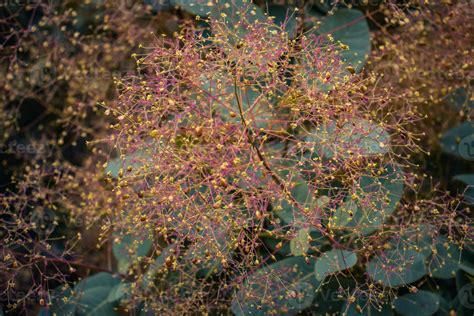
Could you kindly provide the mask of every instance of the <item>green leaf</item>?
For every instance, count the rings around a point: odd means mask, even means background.
[[[126,273],[135,260],[142,257],[145,257],[148,253],[152,246],[153,242],[151,239],[143,239],[149,236],[134,236],[130,234],[118,237],[121,241],[117,243],[114,242],[112,249],[114,255],[117,260],[118,264],[118,269],[120,273]]]
[[[151,149],[156,150],[155,146],[151,146],[145,150],[138,150],[132,153],[130,153],[124,156],[120,156],[112,160],[108,161],[105,171],[106,174],[110,174],[112,177],[117,178],[120,170],[125,171],[127,167],[131,166],[135,172],[144,166],[144,160],[152,161],[151,160],[149,152]]]
[[[232,312],[236,315],[268,315],[272,313],[280,315],[287,314],[295,314],[310,306],[316,294],[319,283],[314,276],[314,272],[312,268],[314,261],[310,259],[308,264],[303,257],[292,257],[277,262],[266,267],[260,269],[248,276],[244,283],[234,297],[231,308]]]
[[[314,152],[328,159],[335,158],[344,159],[352,157],[363,156],[383,155],[388,152],[390,145],[390,137],[383,127],[373,122],[363,119],[357,119],[346,123],[339,127],[335,121],[331,121],[318,127],[309,134],[306,138],[307,143],[314,146]]]
[[[474,174],[460,174],[453,177],[453,180],[456,180],[462,182],[468,186],[463,194],[463,195],[465,202],[469,204],[474,204]]]
[[[103,316],[114,315],[118,315],[115,310],[115,305],[111,303],[107,300],[109,293],[111,289],[107,287],[95,287],[83,291],[78,300],[77,315],[80,316],[84,315],[91,316],[99,315]]]
[[[450,316],[450,311],[454,309],[453,306],[453,302],[448,301],[447,299],[441,296],[439,296],[439,301],[440,303],[438,311],[433,315],[438,316]]]
[[[341,296],[341,293],[350,293],[354,291],[357,285],[353,277],[343,277],[339,276],[336,278],[328,278],[325,282],[321,283],[320,289],[319,289],[316,297],[310,309],[311,315],[339,315],[339,314],[345,303],[344,296]]]
[[[268,246],[268,250],[273,253],[278,254],[284,257],[291,255],[291,249],[290,244],[291,243],[286,240],[279,239],[277,238],[264,237],[260,238],[264,243],[267,248]],[[282,247],[278,249],[277,250],[277,246],[280,242],[282,243]]]
[[[275,17],[273,21],[277,26],[282,27],[286,20],[285,30],[288,34],[290,38],[296,36],[296,13],[294,8],[288,6],[274,5],[270,5],[268,8],[268,15]]]
[[[315,267],[315,275],[317,280],[322,281],[329,275],[336,272],[349,269],[354,266],[357,262],[357,258],[356,254],[350,251],[337,249],[334,249],[324,253],[316,260]]]
[[[355,303],[349,304],[346,302],[341,311],[341,315],[346,316],[393,316],[394,314],[393,310],[390,304],[386,304],[375,306],[368,302],[363,298],[359,298]]]
[[[254,128],[258,129],[262,128],[267,129],[274,129],[273,122],[278,121],[276,116],[277,112],[274,110],[273,105],[266,95],[262,93],[259,87],[255,86],[239,86],[238,91],[242,108],[243,110],[244,117],[248,124]],[[225,121],[235,121],[241,123],[241,119],[237,100],[234,89],[232,86],[232,97],[231,104],[234,111],[237,115],[235,118],[230,117],[229,113],[226,108],[222,108],[221,115]]]
[[[371,47],[370,34],[368,24],[363,13],[358,10],[352,9],[337,9],[334,14],[321,19],[321,24],[317,32],[317,33],[322,35],[331,34],[336,42],[339,41],[350,48],[341,52],[342,60],[349,65],[353,66],[356,72],[360,72],[366,63],[367,57],[369,56]]]
[[[267,129],[272,129],[277,127],[272,125],[279,121],[275,119],[277,114],[271,101],[261,90],[257,85],[249,86],[237,83],[237,92],[235,88],[235,83],[229,74],[219,74],[201,75],[199,85],[194,94],[194,98],[199,101],[206,100],[212,105],[214,109],[220,116],[223,121],[238,124],[243,124],[237,99],[238,94],[243,116],[247,124],[253,128],[258,129],[262,128]]]
[[[472,315],[472,309],[473,305],[472,300],[472,290],[474,287],[474,278],[468,274],[461,270],[458,270],[456,277],[456,283],[457,295],[456,299],[458,300],[460,304],[456,315]]]
[[[228,27],[234,30],[241,36],[245,35],[249,30],[241,25],[242,18],[244,15],[246,21],[253,23],[258,20],[262,21],[266,21],[266,17],[261,9],[253,4],[249,1],[243,0],[238,0],[218,1],[220,2],[205,0],[196,0],[192,1],[186,0],[171,0],[171,4],[180,7],[189,13],[203,17],[208,17],[223,21],[228,25]]]
[[[397,298],[394,302],[395,310],[402,315],[407,316],[429,316],[434,314],[439,308],[440,304],[439,300],[439,296],[431,292],[420,290],[416,293],[407,294]]]
[[[296,177],[290,181],[295,184],[294,185],[290,192],[293,198],[299,203],[300,207],[310,209],[313,204],[313,198],[314,194],[304,179],[299,177]],[[302,214],[302,210],[295,205],[286,199],[281,201],[281,210],[276,213],[285,223],[293,225],[297,227],[306,222],[306,217]]]
[[[413,250],[396,249],[386,251],[375,257],[367,265],[367,272],[374,281],[379,282],[383,285],[389,287],[396,287],[414,282],[422,278],[427,272],[425,264],[424,255]]]
[[[164,267],[166,260],[171,254],[172,256],[172,250],[176,248],[176,244],[171,244],[166,247],[161,251],[160,255],[156,257],[156,258],[146,271],[143,276],[142,287],[145,289],[149,287],[153,281],[153,279],[158,272]]]
[[[214,1],[198,0],[189,1],[183,0],[171,0],[171,4],[175,6],[178,6],[184,10],[192,14],[202,16],[204,17],[210,15],[212,11],[218,10],[218,9]]]
[[[353,228],[364,235],[370,234],[380,228],[386,218],[394,212],[403,193],[404,185],[404,176],[402,171],[399,166],[386,165],[383,172],[379,175],[363,176],[359,179],[359,183],[353,188],[353,192],[345,198],[344,202],[331,217],[329,222],[332,226],[341,228],[345,227],[349,228]]]
[[[189,261],[199,260],[195,265],[198,269],[195,274],[199,277],[205,277],[212,273],[220,272],[224,267],[221,260],[228,260],[232,255],[234,250],[231,247],[231,233],[224,230],[218,225],[214,227],[209,227],[201,232],[199,239],[189,246],[184,256]]]
[[[474,186],[474,174],[459,174],[455,176],[454,175],[453,179],[456,180],[460,181],[466,184],[467,185]]]
[[[310,246],[310,239],[309,241],[310,233],[310,229],[308,228],[303,228],[305,229],[300,229],[297,233],[296,237],[291,240],[290,243],[290,247],[292,255],[297,256],[301,256],[305,255],[308,251]]]
[[[459,268],[468,273],[474,276],[474,252],[470,250],[468,249],[470,248],[465,248],[462,253],[461,257],[461,261],[459,265]]]
[[[111,289],[107,298],[107,302],[112,303],[118,301],[119,301],[123,298],[128,296],[130,291],[130,284],[122,282],[115,286]]]
[[[73,289],[69,288],[55,290],[52,296],[52,305],[48,310],[42,309],[41,313],[46,313],[46,315],[53,315],[53,314],[69,316],[93,316],[97,315],[112,316],[118,315],[114,309],[116,305],[116,300],[112,300],[113,295],[116,291],[121,283],[119,279],[108,273],[101,272],[79,281]]]
[[[459,268],[460,259],[461,255],[459,250],[455,244],[449,243],[445,236],[440,236],[437,240],[435,245],[436,253],[433,254],[430,261],[429,268],[432,275],[437,278],[446,279],[454,278]]]
[[[75,291],[81,292],[87,290],[98,287],[106,287],[111,289],[120,283],[120,279],[107,272],[100,272],[95,274],[80,281],[75,287]]]
[[[43,308],[39,311],[39,316],[49,316],[54,314],[68,316],[74,316],[76,309],[77,305],[74,298],[72,294],[72,289],[69,287],[65,288],[61,286],[57,288],[52,292],[51,297],[51,305],[47,308],[49,309]]]
[[[472,275],[474,275],[474,264],[472,262],[468,261],[462,261],[459,267],[464,271]]]
[[[464,88],[459,88],[453,92],[446,97],[446,102],[450,105],[455,109],[457,110],[468,109],[473,110],[474,108],[474,98],[473,100],[467,90]]]
[[[446,153],[462,158],[470,160],[474,159],[474,146],[470,143],[474,141],[474,122],[466,121],[455,127],[447,131],[442,137],[440,143],[442,148]]]
[[[435,237],[432,235],[436,234],[436,230],[432,226],[426,225],[421,225],[415,228],[409,228],[405,230],[401,230],[399,235],[394,238],[389,242],[392,248],[401,248],[406,249],[413,250],[422,254],[426,260],[432,253],[432,249],[435,243]]]

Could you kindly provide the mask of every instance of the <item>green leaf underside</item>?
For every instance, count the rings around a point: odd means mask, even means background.
[[[129,284],[122,282],[115,286],[111,289],[107,298],[107,302],[112,303],[120,300],[128,295],[130,290]]]
[[[285,259],[260,269],[250,275],[236,294],[233,300],[231,308],[232,312],[236,315],[267,315],[273,312],[279,315],[294,314],[310,306],[316,294],[319,283],[315,278],[313,268],[314,261],[310,259],[309,265],[302,256]]]
[[[410,293],[397,298],[394,302],[395,310],[402,315],[407,316],[428,316],[432,315],[438,311],[440,305],[440,301],[439,296],[434,293],[428,291],[420,290],[416,293]]]
[[[356,254],[350,251],[345,250],[333,249],[333,250],[323,253],[320,257],[316,259],[315,270],[315,275],[317,280],[322,281],[329,275],[337,272],[349,269],[354,266],[357,262],[357,258]]]
[[[421,253],[411,250],[396,249],[386,251],[378,255],[367,264],[367,272],[374,281],[379,282],[383,285],[389,287],[396,287],[408,284],[416,281],[422,278],[427,272],[425,261],[425,257]]]

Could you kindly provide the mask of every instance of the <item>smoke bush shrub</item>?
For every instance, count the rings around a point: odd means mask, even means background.
[[[142,301],[145,309],[160,313],[183,313],[187,311],[225,311],[229,305],[234,314],[292,314],[303,310],[322,311],[317,295],[330,289],[331,280],[338,281],[337,296],[348,304],[339,307],[341,312],[360,299],[379,310],[389,303],[399,287],[409,287],[429,273],[428,259],[443,227],[450,227],[448,238],[459,238],[468,232],[462,220],[456,221],[454,207],[431,201],[402,201],[404,192],[416,191],[417,178],[404,170],[416,137],[405,127],[418,119],[410,108],[394,111],[391,107],[391,92],[387,89],[377,89],[375,76],[355,74],[353,66],[340,57],[345,45],[319,33],[301,34],[293,39],[269,19],[246,18],[252,9],[236,8],[239,22],[229,27],[226,13],[209,20],[211,36],[189,26],[173,39],[158,37],[148,53],[136,57],[140,75],[117,81],[120,96],[114,105],[103,105],[117,118],[111,142],[120,156],[108,164],[107,173],[119,203],[111,208],[110,229],[115,231],[115,243],[128,245],[130,253],[144,252],[136,261],[142,265],[127,265],[122,272],[133,276],[131,295]],[[420,207],[433,207],[432,215],[419,214]]]
[[[383,63],[387,60],[409,73],[411,60],[397,55],[395,43],[377,50],[377,64],[363,70],[371,46],[365,15],[356,10],[326,6],[307,12],[314,17],[303,19],[302,7],[290,16],[272,20],[259,7],[237,0],[231,2],[171,1],[193,15],[205,29],[188,24],[172,37],[143,34],[152,28],[127,24],[134,12],[112,10],[94,37],[84,34],[68,36],[83,52],[70,63],[58,68],[58,80],[70,82],[69,103],[81,106],[64,112],[58,122],[91,135],[92,159],[84,161],[80,167],[58,162],[61,158],[35,160],[22,176],[16,178],[17,191],[0,195],[2,222],[2,291],[14,303],[33,299],[43,305],[42,314],[74,315],[159,314],[234,314],[238,315],[297,314],[356,314],[420,312],[428,304],[430,313],[456,309],[459,304],[430,285],[433,279],[466,284],[464,272],[471,273],[472,230],[468,211],[462,210],[459,200],[434,192],[426,197],[419,190],[425,179],[412,172],[418,168],[411,161],[421,134],[412,132],[421,119],[414,90],[406,93],[403,82],[385,82],[375,74],[386,71]],[[83,126],[98,99],[106,100],[106,80],[96,80],[88,88],[78,75],[83,64],[90,68],[101,53],[95,41],[106,41],[104,63],[112,70],[139,38],[145,38],[144,51],[133,55],[138,66],[137,75],[116,79],[117,99],[101,103],[112,122],[109,137]],[[98,248],[101,255],[115,258],[114,265],[106,267],[73,257],[83,236],[74,231],[58,232],[56,215],[64,213],[73,220],[84,219],[84,229],[100,225]],[[7,76],[2,89],[15,92],[1,97],[10,102],[39,83],[28,79],[25,84]],[[56,14],[76,25],[75,12],[64,8],[41,25],[61,25]],[[16,291],[18,280],[31,280],[30,291],[20,297]],[[47,96],[59,106],[64,105],[56,90],[45,90]],[[88,276],[73,285],[71,277],[79,267]],[[104,164],[105,147],[113,148],[117,157]],[[37,56],[39,39],[33,37],[31,55]],[[407,24],[403,11],[393,11],[399,21]],[[18,74],[28,71],[16,65],[11,72]],[[109,26],[118,37],[107,37]],[[414,78],[408,85],[412,89],[419,84]],[[105,0],[106,13],[114,5]],[[407,55],[413,47],[405,39]],[[454,18],[448,26],[460,24]],[[65,52],[55,46],[51,51]],[[58,246],[57,240],[68,240]]]

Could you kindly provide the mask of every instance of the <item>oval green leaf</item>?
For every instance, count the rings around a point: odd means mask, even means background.
[[[334,249],[324,253],[316,260],[315,267],[315,273],[316,279],[320,281],[324,280],[326,276],[344,270],[349,269],[354,266],[357,262],[357,258],[356,254],[350,251],[337,249]]]
[[[397,249],[386,251],[371,260],[367,265],[367,272],[374,281],[378,282],[387,287],[396,287],[408,284],[416,281],[422,278],[427,272],[425,262],[425,258],[422,253],[417,252],[413,250],[408,250]]]
[[[416,293],[410,293],[397,298],[394,302],[395,310],[402,315],[407,316],[428,316],[432,315],[438,311],[440,305],[439,296],[431,292],[420,290]]]
[[[258,270],[249,276],[234,297],[231,308],[232,312],[236,315],[263,315],[276,314],[280,315],[289,314],[295,314],[304,309],[310,306],[316,294],[319,283],[314,276],[314,272],[312,268],[314,261],[310,259],[308,264],[303,257],[292,257],[280,261]]]

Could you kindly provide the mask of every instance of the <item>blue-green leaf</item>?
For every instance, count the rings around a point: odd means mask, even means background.
[[[352,157],[380,155],[387,153],[390,147],[390,137],[383,127],[373,122],[363,119],[356,119],[346,123],[339,127],[335,121],[331,121],[316,128],[306,137],[306,142],[310,145],[315,145],[314,150],[318,155],[329,159],[334,158],[344,159]]]
[[[128,296],[130,292],[130,284],[122,282],[117,285],[113,287],[110,291],[107,300],[110,304],[111,303],[118,301]]]
[[[248,125],[254,128],[263,128],[267,129],[272,128],[275,121],[276,113],[273,108],[273,104],[261,90],[257,85],[247,86],[239,83],[235,90],[235,84],[233,79],[227,74],[213,74],[208,76],[202,75],[200,78],[200,85],[196,90],[194,97],[199,101],[205,99],[209,99],[209,102],[224,121],[239,124],[243,124],[242,119],[240,115],[239,102],[242,109],[244,119]],[[211,94],[215,98],[210,98]]]
[[[336,272],[349,269],[354,266],[357,262],[357,258],[356,254],[350,251],[337,249],[334,249],[327,252],[323,253],[320,257],[316,259],[315,268],[315,275],[317,280],[322,281],[326,278],[325,277]]]
[[[290,247],[292,255],[296,256],[300,256],[305,255],[308,251],[310,247],[310,229],[308,228],[299,229],[295,237],[290,242]]]
[[[343,203],[330,218],[330,225],[336,227],[347,227],[352,228],[364,235],[368,235],[381,227],[386,218],[394,212],[403,193],[404,185],[404,176],[402,170],[397,166],[387,165],[384,170],[380,175],[362,176],[359,180],[358,184],[354,187],[353,192],[346,197]]]
[[[336,42],[339,41],[350,48],[341,52],[341,56],[344,62],[354,67],[355,71],[358,72],[362,70],[370,53],[371,45],[369,27],[363,13],[358,10],[352,9],[337,9],[334,14],[321,19],[321,24],[317,32],[322,35],[331,34]]]
[[[203,17],[209,17],[223,21],[227,24],[229,28],[233,29],[241,36],[248,33],[248,29],[241,25],[244,15],[246,22],[253,23],[258,20],[263,21],[267,19],[261,8],[251,3],[251,1],[241,0],[216,1],[202,0],[196,0],[192,1],[186,0],[171,0],[172,4],[180,7],[189,13]]]
[[[456,180],[462,182],[467,185],[465,192],[463,194],[464,199],[466,203],[470,204],[474,204],[474,174],[460,174],[453,177],[453,180]],[[474,151],[474,147],[473,145],[473,149]]]
[[[390,304],[387,303],[382,305],[376,305],[378,306],[373,305],[369,302],[362,298],[359,298],[357,301],[351,304],[346,303],[343,307],[341,311],[341,315],[346,316],[393,316],[394,312]]]
[[[402,315],[407,316],[429,316],[434,314],[439,308],[440,304],[439,300],[439,296],[431,292],[420,290],[416,293],[407,294],[397,298],[394,302],[395,310]]]
[[[58,315],[73,316],[75,315],[77,305],[73,295],[72,294],[72,289],[69,287],[64,287],[62,286],[55,289],[51,294],[51,305],[47,309],[43,307],[40,311],[39,316],[48,316],[56,314]]]
[[[459,268],[460,259],[461,255],[459,250],[456,245],[457,244],[449,243],[445,236],[440,236],[437,240],[435,245],[436,253],[433,253],[430,261],[429,268],[432,275],[437,278],[447,279],[454,278]]]
[[[345,277],[339,276],[332,278],[328,278],[323,282],[322,282],[315,299],[310,309],[311,315],[338,315],[346,302],[342,293],[350,293],[354,291],[357,285],[353,277]]]
[[[470,160],[474,160],[474,122],[466,121],[455,127],[449,130],[442,136],[441,141],[441,146],[444,151],[449,154],[465,159]]]
[[[280,27],[285,26],[285,30],[288,34],[290,38],[296,35],[296,13],[294,8],[287,6],[273,5],[269,5],[268,8],[268,15],[274,18],[274,23]]]
[[[114,242],[112,249],[114,255],[117,260],[118,264],[118,269],[120,273],[126,273],[128,269],[133,263],[137,259],[146,256],[151,248],[153,243],[151,239],[148,238],[148,236],[134,236],[131,234],[126,234],[126,235],[118,237],[121,240],[118,242]]]
[[[474,108],[474,99],[472,99],[470,95],[466,90],[465,88],[459,88],[453,92],[446,97],[446,102],[450,105],[455,109],[457,110],[468,109],[473,110]]]
[[[232,312],[236,315],[267,315],[271,313],[280,315],[291,314],[295,314],[304,309],[310,306],[316,294],[319,283],[315,278],[313,267],[314,261],[310,259],[308,264],[303,257],[291,257],[275,263],[260,269],[248,276],[244,283],[234,297],[231,308]]]
[[[304,178],[296,177],[292,181],[295,185],[290,191],[293,198],[299,203],[299,207],[287,200],[282,200],[280,205],[275,205],[282,208],[275,213],[287,224],[291,224],[297,227],[306,222],[306,219],[301,209],[299,208],[306,208],[310,209],[313,205],[313,198],[314,194],[313,190],[309,187],[307,182]]]
[[[379,282],[385,286],[390,287],[396,287],[408,284],[416,281],[422,278],[427,272],[424,255],[413,250],[396,249],[386,251],[378,255],[367,264],[367,272],[374,281]]]
[[[175,244],[171,244],[161,250],[161,252],[155,259],[148,268],[146,272],[144,273],[143,278],[142,285],[144,289],[148,288],[153,281],[153,279],[158,272],[164,267],[166,260],[172,253],[173,249],[177,247]]]
[[[115,310],[115,301],[110,301],[109,296],[111,292],[116,286],[120,284],[120,279],[117,278],[108,273],[100,272],[82,280],[73,288],[75,290],[67,289],[60,294],[56,294],[52,303],[52,307],[47,311],[51,313],[55,312],[59,315],[92,316],[96,315],[113,316],[118,315]]]

